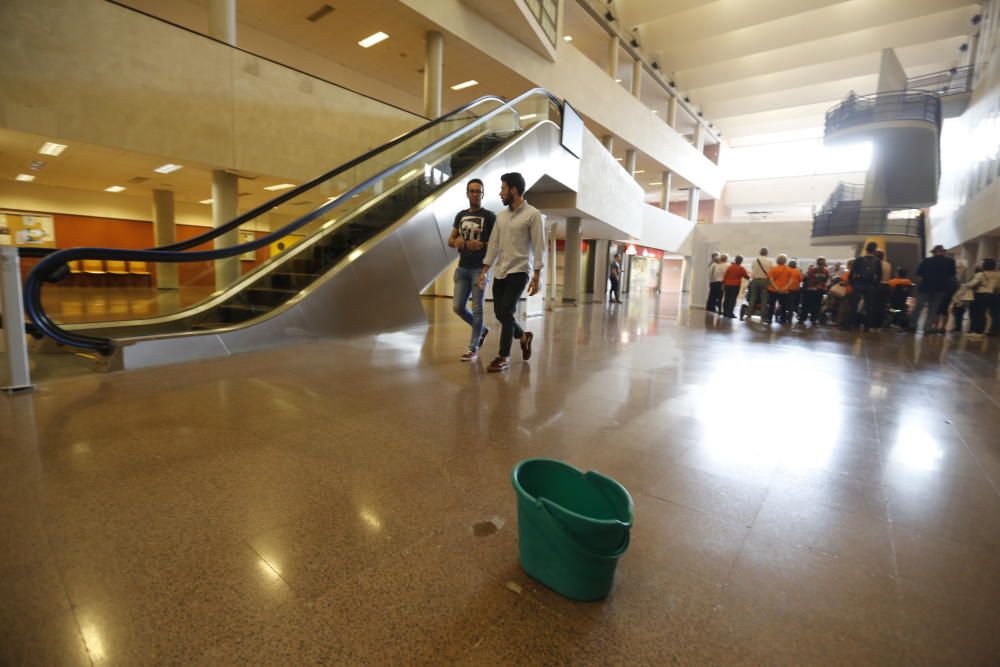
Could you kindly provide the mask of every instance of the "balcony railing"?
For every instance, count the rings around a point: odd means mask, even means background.
[[[924,213],[907,214],[901,211],[893,211],[883,208],[862,207],[864,208],[839,209],[833,213],[821,212],[814,216],[812,231],[812,238],[852,236],[862,237],[871,236],[905,236],[919,238],[924,238]]]
[[[936,124],[939,130],[941,123],[941,104],[939,96],[935,93],[920,90],[879,93],[861,97],[851,96],[827,112],[825,120],[825,131],[827,135],[867,124],[891,121],[923,121]]]
[[[972,92],[975,69],[973,65],[962,67],[957,67],[947,70],[914,77],[907,80],[907,91],[913,91],[920,90],[934,93],[943,96],[956,95]]]
[[[864,184],[853,184],[840,182],[831,194],[827,199],[820,211],[828,213],[834,211],[837,207],[846,202],[859,202],[863,199],[865,187]]]

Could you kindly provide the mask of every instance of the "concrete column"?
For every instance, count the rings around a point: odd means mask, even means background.
[[[232,46],[236,46],[236,0],[209,0],[209,35]]]
[[[426,48],[424,74],[424,116],[430,119],[438,118],[442,113],[443,47],[443,33],[435,31],[429,31],[426,35]]]
[[[616,36],[611,36],[609,42],[608,65],[607,73],[613,80],[619,77],[618,76],[620,45],[619,38]]]
[[[213,226],[217,228],[237,217],[238,184],[238,176],[218,169],[212,172],[212,208]],[[240,277],[240,256],[216,260],[215,269],[216,289],[222,289],[234,283]],[[239,230],[235,229],[213,240],[216,249],[229,247],[239,244]]]
[[[1000,241],[997,237],[987,237],[985,236],[978,239],[978,247],[977,256],[980,263],[985,259],[998,259],[998,241]]]
[[[602,144],[608,151],[613,153],[614,145],[614,136],[609,134],[610,135],[604,135],[602,139]]]
[[[562,303],[575,305],[579,302],[580,286],[580,267],[582,259],[581,243],[582,239],[581,232],[581,219],[577,217],[571,217],[566,219],[566,234],[564,254],[564,282]]]
[[[700,198],[700,189],[692,185],[689,191],[688,208],[688,219],[693,222],[697,222],[698,218]]]
[[[693,266],[693,256],[685,256],[683,260],[681,290],[682,293],[690,293],[692,288]]]
[[[661,209],[665,210],[669,210],[669,194],[672,188],[672,172],[668,170],[661,173]]]
[[[605,303],[608,297],[609,283],[609,266],[610,242],[607,240],[597,240],[595,244],[594,279],[594,298],[601,303]]]
[[[627,149],[624,165],[627,172],[633,177],[635,176],[636,166],[636,160],[637,154],[635,149]]]
[[[176,242],[175,209],[174,192],[169,190],[153,189],[153,211],[154,245],[158,247]],[[175,289],[179,288],[178,273],[178,264],[162,262],[155,265],[156,284],[159,289]]]
[[[548,257],[545,263],[548,276],[547,287],[547,292],[548,296],[546,310],[553,311],[556,300],[557,264],[557,247],[556,222],[550,222],[548,228],[548,234],[547,238],[548,246],[546,250]]]
[[[676,96],[672,96],[669,100],[667,114],[667,124],[672,128],[677,128],[677,120],[679,104],[679,100]]]
[[[642,60],[636,59],[633,63],[632,72],[631,89],[631,93],[634,97],[639,98],[641,94],[642,68]]]
[[[699,122],[695,128],[694,145],[699,152],[704,152],[705,136],[705,128],[703,123]]]

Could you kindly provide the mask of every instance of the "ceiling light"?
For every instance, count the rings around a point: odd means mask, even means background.
[[[379,31],[369,36],[358,42],[359,45],[365,48],[368,48],[387,39],[389,37],[386,33]]]
[[[169,174],[174,172],[182,168],[182,165],[168,163],[154,169],[153,171],[163,174]]]
[[[51,142],[45,142],[39,150],[39,153],[51,156],[59,156],[68,146]]]
[[[29,168],[33,171],[38,171],[45,167],[46,163],[40,160],[30,162]]]
[[[651,110],[651,111],[653,114],[657,114],[658,112],[658,110]]]
[[[650,182],[649,185],[652,186],[657,186],[662,185],[662,181],[660,182]]]
[[[573,39],[574,38],[570,35],[566,35],[562,38],[567,42],[571,42]]]
[[[121,186],[115,185],[109,187],[105,189],[106,192],[117,193],[125,190],[126,188]]]
[[[532,119],[538,116],[538,114],[536,113],[531,113],[533,114],[529,114],[521,116],[520,117],[521,121],[526,120]]]
[[[623,79],[617,78],[615,80],[616,83],[621,83]]]
[[[614,15],[613,15],[611,11],[607,11],[605,14],[605,19],[610,22],[610,21],[614,21],[616,20]]]
[[[471,87],[476,85],[479,83],[475,80],[470,80],[451,86],[452,90],[456,91]]]
[[[35,176],[31,174],[22,174],[17,175],[15,179],[17,181],[30,182],[35,180]]]
[[[623,158],[616,158],[617,161],[623,161]]]
[[[280,184],[269,186],[264,187],[265,190],[274,191],[283,190],[295,187],[294,184],[286,183],[282,183],[284,184]]]
[[[645,170],[636,170],[632,173],[636,174],[640,174],[645,173]]]
[[[208,199],[200,200],[199,203],[202,204],[210,204],[214,201],[210,198]]]

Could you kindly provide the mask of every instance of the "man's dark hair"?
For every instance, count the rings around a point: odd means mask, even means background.
[[[997,267],[997,260],[991,258],[983,259],[982,265],[983,271],[995,271]]]
[[[516,189],[519,195],[523,198],[526,185],[524,177],[519,172],[510,172],[502,175],[500,180],[504,183],[506,183],[509,189]]]
[[[734,263],[738,264],[738,265],[742,264],[742,263],[744,259],[742,255],[737,254],[734,259]]]
[[[870,254],[874,253],[878,248],[878,244],[875,242],[869,242],[865,248],[866,252]]]
[[[619,253],[615,253],[614,256],[616,258],[620,258],[621,256],[621,254]]]
[[[467,189],[473,184],[478,184],[485,189],[485,188],[484,184],[482,180],[478,178],[472,178],[474,179],[470,179],[467,183]]]

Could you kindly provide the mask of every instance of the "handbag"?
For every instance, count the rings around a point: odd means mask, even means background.
[[[845,287],[841,284],[837,284],[829,288],[828,293],[831,295],[839,298],[847,296],[847,291]]]

